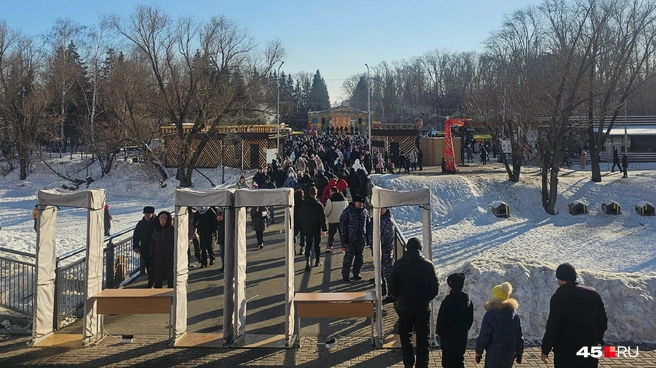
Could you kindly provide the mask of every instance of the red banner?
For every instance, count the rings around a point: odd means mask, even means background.
[[[455,173],[456,169],[454,149],[452,137],[451,126],[458,126],[462,127],[466,121],[472,120],[470,119],[464,119],[460,118],[458,119],[450,119],[445,121],[444,127],[445,135],[444,156],[446,164],[445,167],[446,171],[450,173]]]

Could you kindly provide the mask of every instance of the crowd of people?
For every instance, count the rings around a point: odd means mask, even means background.
[[[364,250],[372,247],[373,223],[369,209],[371,161],[367,145],[358,137],[324,135],[311,137],[305,136],[285,141],[285,158],[273,160],[266,168],[259,167],[250,184],[243,175],[235,185],[237,189],[265,190],[284,187],[294,189],[294,247],[299,246],[298,255],[305,255],[305,272],[321,265],[321,238],[328,236],[325,252],[333,252],[337,234],[343,255],[341,275],[344,283],[361,280]],[[424,257],[420,239],[408,239],[403,257],[394,262],[394,230],[391,212],[386,208],[381,208],[381,288],[385,303],[393,303],[398,317],[397,329],[402,347],[403,362],[406,367],[427,367],[429,360],[431,302],[437,297],[439,288],[437,273],[432,261]],[[597,367],[598,359],[576,353],[582,348],[601,345],[608,324],[603,301],[595,289],[577,284],[576,270],[570,264],[562,264],[557,269],[556,276],[559,287],[551,299],[549,316],[541,349],[544,362],[553,350],[555,367]],[[505,282],[492,288],[489,301],[484,305],[485,313],[475,345],[475,361],[489,368],[504,368],[523,361],[524,343],[518,301],[511,297],[513,286]],[[174,233],[171,214],[165,210],[154,216],[155,208],[148,206],[143,209],[144,216],[135,229],[133,237],[133,249],[141,255],[141,268],[148,276],[148,287],[161,287],[165,279],[169,288],[173,286]],[[442,367],[464,367],[464,357],[475,308],[468,294],[464,292],[465,276],[462,272],[447,277],[449,293],[442,302],[437,317],[436,334],[441,338]],[[219,242],[223,270],[225,230],[221,208],[217,207],[190,207],[189,236],[196,258],[203,268],[214,264],[213,241]],[[263,233],[268,225],[275,222],[275,207],[256,206],[249,209],[258,249],[264,248]],[[411,344],[415,333],[416,350]],[[187,253],[191,264],[191,250]]]

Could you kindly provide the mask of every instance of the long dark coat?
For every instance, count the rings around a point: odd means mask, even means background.
[[[251,216],[253,224],[254,231],[264,231],[266,228],[266,218],[262,216],[262,212],[268,209],[265,207],[252,207],[251,212]]]
[[[194,225],[197,229],[200,240],[200,249],[212,249],[212,236],[216,231],[218,227],[218,222],[216,218],[216,213],[212,208],[208,208],[205,212],[201,213],[200,211],[196,212],[194,216]]]
[[[154,232],[152,237],[150,251],[153,259],[154,277],[153,281],[157,282],[161,282],[164,280],[173,280],[174,256],[174,246],[175,242],[174,235],[174,228],[171,223],[164,227],[158,227]]]
[[[460,290],[452,290],[445,298],[442,302],[438,313],[436,333],[440,336],[441,347],[445,354],[464,354],[466,350],[468,338],[468,332],[472,325],[473,321],[473,303],[468,294]]]
[[[591,366],[597,360],[590,358],[577,357],[576,352],[584,346],[596,346],[603,343],[603,337],[607,328],[607,317],[604,304],[598,292],[593,288],[580,285],[573,281],[559,287],[552,297],[550,303],[550,312],[541,349],[543,354],[547,354],[553,349],[555,367],[584,367]]]

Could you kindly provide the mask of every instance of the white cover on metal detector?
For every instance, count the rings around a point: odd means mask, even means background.
[[[34,313],[33,343],[37,343],[53,333],[54,317],[56,262],[56,228],[57,206],[81,208],[87,209],[86,273],[84,277],[85,289],[85,326],[83,334],[84,341],[100,338],[100,323],[96,311],[95,303],[90,302],[89,298],[102,290],[103,264],[103,246],[105,190],[85,190],[76,192],[53,190],[42,190],[37,194],[39,214],[37,220],[37,289],[33,307]]]
[[[175,226],[175,236],[176,242],[174,260],[175,267],[174,300],[174,323],[175,329],[174,336],[175,342],[186,333],[188,313],[187,307],[188,265],[187,251],[189,246],[188,229],[188,207],[203,206],[224,206],[227,212],[224,218],[226,219],[225,258],[229,260],[232,254],[232,209],[234,198],[234,190],[219,190],[213,189],[201,191],[184,188],[175,190],[175,209],[176,213]],[[232,326],[230,314],[226,316],[226,312],[233,309],[231,281],[233,276],[232,265],[229,261],[224,267],[225,272],[224,303],[224,339],[232,334]]]
[[[379,341],[383,341],[382,320],[382,298],[380,266],[381,258],[380,219],[380,208],[419,205],[422,209],[423,240],[422,240],[424,255],[432,261],[431,218],[430,206],[431,198],[431,194],[429,188],[421,188],[409,191],[396,191],[385,189],[378,187],[374,187],[372,191],[372,197],[371,202],[373,207],[373,240],[375,283],[375,287],[377,300],[376,307],[376,336]],[[432,303],[430,329],[430,333],[431,339],[435,334],[436,312],[435,303],[434,299]]]
[[[235,337],[239,338],[245,334],[246,320],[246,299],[245,295],[246,277],[246,230],[247,218],[246,207],[269,206],[285,206],[285,242],[286,246],[285,265],[286,284],[285,289],[285,309],[286,313],[285,326],[285,336],[287,343],[291,343],[294,326],[294,311],[293,307],[294,287],[294,260],[293,237],[293,211],[289,210],[294,204],[293,189],[289,188],[281,188],[277,189],[260,189],[256,190],[240,189],[235,191],[236,224],[235,229],[235,284],[235,300],[234,325]]]
[[[189,206],[193,207],[200,206],[223,206],[232,207],[234,202],[234,189],[220,189],[200,190],[196,190],[188,188],[183,188],[179,189],[176,189],[175,196],[175,206]]]
[[[372,197],[371,202],[373,206],[377,208],[390,207],[395,207],[411,205],[430,205],[431,195],[429,188],[420,188],[413,190],[405,191],[391,190],[375,187],[376,191],[372,191]]]

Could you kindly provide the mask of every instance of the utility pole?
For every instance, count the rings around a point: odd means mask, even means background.
[[[280,150],[280,70],[284,62],[283,60],[277,70],[277,81],[278,79],[277,88],[277,151],[278,157],[282,157]]]
[[[371,94],[370,87],[370,72],[369,67],[367,63],[364,64],[367,68],[367,91],[368,113],[368,146],[370,161],[372,160],[372,154],[373,150],[371,144],[372,144],[371,137],[371,126],[372,124],[371,119],[371,115],[370,94]]]

